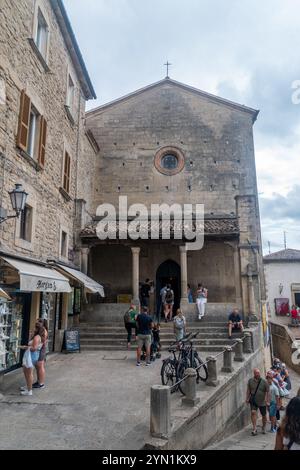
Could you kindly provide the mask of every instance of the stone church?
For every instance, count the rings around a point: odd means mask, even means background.
[[[228,314],[228,309],[235,305],[241,309],[245,317],[252,315],[260,316],[260,301],[265,295],[262,275],[261,240],[253,137],[253,125],[258,115],[258,111],[199,90],[167,78],[88,112],[86,116],[86,128],[99,150],[93,163],[92,180],[88,186],[92,201],[88,201],[90,221],[85,212],[86,201],[80,201],[80,240],[83,264],[88,266],[89,275],[104,285],[106,296],[102,303],[94,305],[93,312],[99,317],[110,312],[112,316],[125,311],[121,301],[137,300],[139,295],[139,283],[147,278],[153,281],[152,306],[151,311],[155,311],[160,290],[167,281],[171,283],[175,293],[175,308],[179,306],[192,315],[196,313],[196,306],[187,302],[187,284],[189,283],[195,298],[197,284],[201,282],[208,288],[208,312]],[[152,204],[204,204],[205,217],[204,228],[204,245],[201,250],[186,251],[184,238],[165,240],[160,236],[156,239],[122,240],[117,234],[116,239],[99,240],[96,230],[99,219],[96,215],[98,205],[109,203],[118,208],[120,196],[128,196],[128,204],[142,203],[148,207]],[[92,306],[88,317],[92,318]]]

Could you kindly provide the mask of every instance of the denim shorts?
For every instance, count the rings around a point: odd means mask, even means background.
[[[273,402],[273,400],[270,404],[269,409],[269,414],[270,418],[272,417],[276,417],[277,410],[277,406],[276,402]]]
[[[36,350],[38,351],[31,351],[31,358],[33,366],[35,366],[39,359],[40,351]]]

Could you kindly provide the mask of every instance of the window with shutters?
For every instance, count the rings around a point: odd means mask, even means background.
[[[40,114],[24,91],[22,91],[21,98],[19,122],[19,128],[17,142],[18,147],[25,152],[26,156],[30,158],[39,164],[39,166],[44,167],[45,163],[46,138],[47,130],[47,124],[45,118]]]
[[[64,162],[63,183],[63,188],[65,192],[69,194],[70,192],[70,167],[71,161],[70,156],[67,151],[66,153],[65,151]]]
[[[20,236],[19,234],[20,239],[24,240],[28,242],[31,242],[32,236],[32,228],[33,212],[33,208],[26,204],[24,209],[25,210],[21,212],[20,221]]]
[[[38,7],[37,26],[35,41],[36,45],[43,58],[46,59],[47,55],[48,44],[49,34],[49,28],[45,19],[40,9]]]

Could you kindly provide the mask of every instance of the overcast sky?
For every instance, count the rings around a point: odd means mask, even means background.
[[[300,0],[87,0],[65,0],[65,5],[98,97],[97,102],[89,102],[89,108],[109,101],[166,77],[164,65],[167,59],[173,64],[170,75],[173,79],[261,110],[254,131],[264,251],[268,253],[268,241],[271,241],[271,252],[283,249],[283,231],[287,230],[287,244],[289,248],[300,248],[300,104],[293,104],[292,95],[296,91],[292,87],[293,82],[300,79]]]

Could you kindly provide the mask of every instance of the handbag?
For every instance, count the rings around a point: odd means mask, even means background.
[[[23,359],[22,365],[26,368],[33,368],[32,360],[31,356],[31,352],[30,349],[27,349],[24,354]]]
[[[257,404],[255,400],[255,397],[257,392],[262,379],[260,379],[258,383],[254,394],[250,394],[249,403],[249,404],[253,406],[257,406]]]

